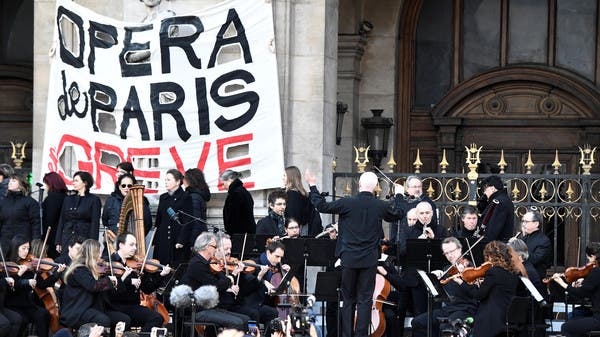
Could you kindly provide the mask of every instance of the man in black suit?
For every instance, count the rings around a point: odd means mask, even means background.
[[[373,193],[378,181],[377,176],[371,172],[363,173],[359,179],[359,192],[357,196],[344,198],[327,203],[316,187],[316,176],[307,170],[305,174],[305,178],[310,187],[309,198],[317,210],[322,213],[339,214],[338,229],[338,238],[336,248],[336,255],[340,257],[342,268],[342,279],[341,283],[343,303],[342,314],[342,337],[351,337],[354,329],[354,337],[364,337],[368,336],[377,263],[379,256],[379,241],[384,236],[381,220],[391,221],[400,219],[404,216],[403,207],[404,199],[397,195],[395,199],[388,202],[377,199]],[[357,315],[355,325],[353,320],[355,307]],[[401,189],[400,185],[395,185],[395,193]]]
[[[529,255],[528,261],[532,264],[541,278],[545,277],[551,250],[551,241],[541,230],[541,225],[543,221],[542,215],[537,210],[530,210],[524,214],[521,220],[522,231],[524,235],[522,239],[526,244],[528,249]]]
[[[498,176],[493,175],[483,180],[481,186],[484,196],[478,205],[481,212],[481,222],[478,229],[480,235],[485,236],[484,243],[490,242],[496,240],[502,241],[506,243],[513,234],[514,226],[514,205],[510,199],[502,181]]]

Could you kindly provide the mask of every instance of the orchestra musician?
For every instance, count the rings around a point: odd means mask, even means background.
[[[447,317],[450,322],[459,319],[464,319],[475,315],[477,308],[477,303],[464,288],[460,286],[455,282],[451,281],[444,285],[444,289],[449,297],[449,301],[445,302],[442,308],[434,309],[432,315],[432,325],[431,336],[436,337],[440,336],[440,330],[444,330],[448,324],[440,325],[439,317]],[[458,239],[454,237],[448,237],[443,240],[441,245],[443,253],[450,264],[445,270],[451,270],[452,266],[456,267],[457,271],[460,272],[471,263],[465,259],[461,259],[462,253],[462,245]],[[415,317],[412,321],[413,337],[426,335],[427,327],[428,313],[425,312]],[[444,271],[440,270],[435,270],[431,272],[439,279],[450,276],[451,275],[444,275]]]
[[[300,236],[300,226],[298,222],[295,218],[287,218],[284,225],[285,229],[285,237],[289,239],[293,239],[301,237]]]
[[[552,276],[553,280],[568,292],[569,296],[573,296],[577,298],[590,298],[592,303],[592,316],[586,317],[575,317],[564,323],[561,328],[561,334],[568,337],[581,336],[585,336],[591,331],[600,330],[600,270],[598,267],[598,258],[600,255],[600,243],[594,242],[590,242],[586,247],[585,251],[588,261],[588,265],[592,268],[587,269],[587,276],[581,281],[568,285],[562,278],[562,274],[557,273]]]
[[[285,191],[281,190],[275,190],[268,194],[268,215],[258,221],[256,227],[256,234],[263,235],[280,236],[285,235],[285,218],[284,216],[286,208],[287,198]]]
[[[118,284],[117,278],[111,274],[111,268],[105,264],[100,267],[101,244],[96,240],[86,239],[81,246],[80,254],[76,255],[64,274],[65,288],[63,292],[60,310],[60,321],[64,326],[75,329],[86,323],[92,322],[107,327],[113,327],[119,321],[125,322],[128,328],[130,321],[128,316],[119,312],[105,309],[104,305],[103,294],[114,289]],[[102,276],[100,272],[104,272],[108,276]]]
[[[485,261],[490,263],[491,267],[485,273],[483,279],[480,283],[473,285],[469,285],[460,278],[456,278],[453,280],[463,287],[471,297],[479,301],[479,306],[475,317],[473,329],[473,336],[496,336],[505,332],[505,315],[500,313],[505,313],[512,298],[516,293],[517,287],[520,282],[518,276],[520,272],[518,268],[513,262],[510,249],[505,243],[498,241],[492,241],[485,246],[484,251],[484,257]]]
[[[514,228],[514,206],[508,195],[508,193],[500,177],[493,175],[483,180],[480,185],[483,195],[477,206],[481,213],[481,220],[476,231],[476,235],[481,235],[485,237],[484,242],[489,242],[495,240],[506,242],[512,237]]]
[[[45,279],[35,272],[32,265],[25,263],[30,257],[30,242],[24,236],[18,235],[11,240],[10,249],[8,255],[7,261],[18,263],[20,264],[19,271],[14,277],[14,291],[9,291],[6,296],[5,301],[5,306],[9,309],[18,313],[23,319],[23,323],[33,323],[36,329],[38,336],[43,337],[48,336],[50,316],[49,311],[34,303],[33,290],[35,287],[42,289],[53,287],[58,278],[58,274],[54,274]],[[61,265],[57,272],[61,272],[65,269],[65,265]],[[23,324],[22,328],[26,328]]]
[[[545,235],[541,229],[541,227],[543,220],[541,213],[533,209],[531,209],[523,215],[521,220],[521,224],[523,235],[522,239],[528,247],[528,260],[534,267],[540,278],[545,278],[552,247],[550,239]]]
[[[196,320],[200,322],[209,322],[214,323],[221,327],[232,328],[244,331],[248,331],[248,323],[249,317],[246,315],[226,310],[226,304],[222,302],[227,294],[237,295],[239,292],[239,288],[235,283],[234,277],[238,275],[242,270],[244,266],[238,266],[228,275],[222,272],[213,272],[214,267],[219,264],[213,259],[218,248],[215,234],[208,232],[204,232],[197,237],[194,246],[194,250],[187,269],[180,282],[189,286],[194,290],[205,285],[214,285],[219,293],[219,303],[216,308],[199,310],[196,314]],[[211,261],[215,262],[211,269]]]
[[[462,226],[456,232],[455,236],[459,238],[463,238],[471,240],[474,238],[474,234],[476,230],[478,222],[478,216],[477,211],[474,207],[469,205],[465,205],[461,212],[461,218]],[[469,242],[474,242],[473,240]]]
[[[433,212],[432,217],[433,219],[437,219],[437,208],[435,204],[427,195],[423,194],[422,186],[422,182],[420,178],[416,176],[408,176],[405,181],[406,191],[406,201],[405,210],[408,218],[408,212],[416,207],[421,202],[426,202],[430,204]],[[402,231],[402,225],[411,226],[411,224],[406,222],[406,217],[400,221],[390,223],[390,233],[389,238],[391,242],[395,242],[399,240],[399,231]]]
[[[141,326],[141,333],[149,333],[153,327],[161,327],[163,322],[163,317],[157,312],[140,305],[140,290],[149,295],[156,290],[164,281],[164,277],[171,272],[171,268],[167,265],[159,272],[152,273],[148,272],[143,272],[126,267],[123,275],[117,278],[118,284],[114,291],[108,293],[108,299],[107,306],[128,316],[132,326]],[[137,241],[135,236],[127,231],[118,235],[115,241],[116,250],[112,255],[112,261],[127,265],[127,261],[134,258],[137,250]]]
[[[9,276],[4,277],[0,278],[0,337],[18,337],[21,329],[23,322],[21,315],[14,311],[9,309],[5,306],[5,300],[7,292],[11,292],[14,287],[15,282],[14,278]],[[7,273],[2,273],[5,275]]]
[[[367,336],[370,322],[377,263],[379,256],[379,240],[383,238],[383,230],[381,220],[392,221],[401,219],[404,215],[404,209],[406,202],[403,197],[397,195],[393,200],[388,202],[377,199],[373,194],[378,182],[377,176],[372,172],[364,172],[359,179],[359,192],[357,196],[344,198],[327,203],[316,187],[316,176],[307,169],[305,178],[310,188],[309,198],[317,210],[322,213],[339,214],[339,230],[336,251],[341,260],[342,270],[342,298],[344,304],[342,310],[342,337],[351,337],[354,331],[356,336]],[[395,184],[395,192],[399,192],[401,187]],[[354,324],[354,317],[356,307],[356,324]]]
[[[102,205],[99,197],[89,192],[94,183],[94,180],[91,174],[85,171],[79,171],[74,174],[72,184],[75,193],[66,197],[63,203],[61,214],[61,220],[58,227],[55,242],[57,251],[64,255],[66,251],[62,252],[62,247],[66,247],[70,237],[74,235],[79,235],[86,239],[98,240],[99,236],[99,229]]]

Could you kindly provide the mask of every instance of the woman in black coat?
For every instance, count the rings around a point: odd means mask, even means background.
[[[313,237],[322,232],[322,224],[318,215],[318,212],[316,211],[308,198],[308,194],[302,184],[302,179],[300,171],[296,166],[290,166],[285,169],[283,181],[287,197],[287,202],[285,212],[285,218],[293,218],[297,220],[301,227],[301,235]],[[314,214],[316,215],[314,224],[312,216]]]
[[[171,169],[167,171],[165,178],[165,185],[167,192],[160,195],[156,218],[156,233],[154,239],[154,258],[159,260],[164,265],[168,264],[176,268],[178,264],[186,261],[189,257],[189,252],[184,249],[185,245],[189,240],[183,227],[190,221],[185,221],[185,213],[192,214],[192,199],[181,187],[183,177],[182,173],[175,169]],[[170,216],[168,211],[169,207],[176,216]]]
[[[61,217],[55,241],[57,251],[63,254],[62,247],[66,248],[71,236],[78,235],[86,239],[99,240],[99,230],[101,210],[101,202],[99,197],[89,192],[95,181],[89,172],[83,171],[77,171],[73,177],[73,186],[75,194],[67,196],[64,201],[61,213]]]
[[[7,250],[13,237],[20,234],[28,240],[36,239],[41,237],[40,228],[40,210],[37,201],[27,195],[28,185],[20,176],[14,175],[10,177],[6,197],[0,204],[0,241],[4,250]]]
[[[252,196],[244,187],[242,182],[240,173],[232,170],[226,170],[221,175],[219,179],[228,190],[228,194],[223,207],[223,218],[225,231],[229,234],[242,234],[246,233],[253,234],[256,232],[256,224],[253,213],[254,203]]]
[[[53,258],[59,257],[60,253],[56,251],[56,248],[54,244],[59,223],[63,203],[68,190],[66,185],[58,173],[54,172],[49,172],[44,175],[43,182],[47,191],[47,195],[42,204],[43,212],[43,220],[42,224],[44,233],[46,233],[49,227],[50,229],[47,242],[52,243],[48,247],[48,257]]]
[[[519,269],[513,262],[511,253],[507,245],[499,241],[492,241],[485,246],[484,251],[484,259],[493,265],[486,273],[482,282],[479,286],[470,286],[458,279],[456,280],[471,296],[479,301],[479,306],[475,317],[473,329],[473,337],[493,337],[505,333],[505,314],[513,296],[515,296],[520,281],[518,275],[525,272]]]
[[[205,180],[203,172],[199,169],[193,168],[186,171],[183,181],[183,185],[185,186],[185,192],[188,193],[191,198],[192,204],[192,214],[193,218],[182,214],[182,218],[184,222],[188,223],[185,230],[190,234],[186,236],[190,239],[187,243],[188,247],[193,247],[196,237],[207,230],[207,208],[206,203],[211,199],[211,193]]]

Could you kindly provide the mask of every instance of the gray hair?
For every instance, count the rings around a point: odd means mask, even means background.
[[[418,177],[414,175],[412,175],[407,177],[405,183],[407,188],[410,187],[410,182],[414,180],[419,180],[417,181],[422,182],[422,180]]]
[[[5,178],[7,178],[13,175],[14,175],[14,169],[9,164],[3,163],[5,164],[0,164],[0,175],[4,177]]]
[[[441,244],[445,244],[454,243],[458,249],[462,249],[462,245],[460,241],[455,237],[448,237],[444,239],[443,240]]]
[[[242,174],[239,172],[228,169],[221,173],[220,177],[219,175],[219,180],[224,181],[231,179],[233,180],[238,179],[242,177]]]
[[[532,215],[532,220],[539,223],[540,227],[543,223],[543,218],[540,212],[539,211],[530,209],[530,210],[527,211],[526,214],[528,213]]]
[[[202,232],[196,239],[194,245],[194,250],[197,251],[201,251],[205,249],[210,243],[213,239],[214,240],[216,241],[216,237],[213,233],[209,232]]]
[[[526,244],[523,240],[516,238],[514,239],[509,240],[508,245],[508,246],[513,248],[518,255],[525,261],[529,258],[528,248]]]

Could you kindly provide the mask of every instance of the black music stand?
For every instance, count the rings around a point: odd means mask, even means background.
[[[327,309],[324,302],[335,303],[336,309],[337,334],[340,336],[340,321],[339,304],[341,301],[340,291],[341,293],[341,271],[332,271],[328,272],[318,272],[316,277],[315,294],[316,301],[320,301],[323,308]],[[322,323],[321,329],[324,333],[325,310],[321,309]]]
[[[407,239],[407,252],[406,265],[412,267],[429,272],[437,269],[442,270],[444,266],[448,264],[448,263],[443,254],[441,246],[442,239]]]
[[[244,238],[246,235],[246,243],[243,254],[244,258],[249,257],[253,257],[260,256],[265,250],[266,242],[267,238],[273,237],[269,235],[241,234],[235,234],[231,235],[232,247],[231,255],[237,257],[241,256],[242,250],[243,245],[244,247]]]
[[[307,264],[313,266],[317,266],[332,267],[335,262],[335,252],[337,240],[323,239],[306,239],[306,249],[308,253]]]

